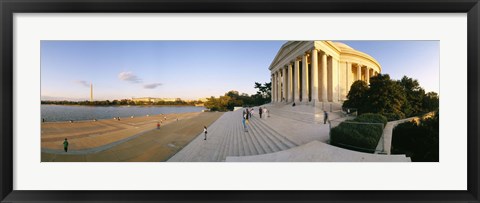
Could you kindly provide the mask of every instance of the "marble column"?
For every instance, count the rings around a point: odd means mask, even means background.
[[[280,95],[279,96],[280,88],[280,84],[279,86],[280,78],[280,72],[278,69],[276,72],[276,94],[275,92],[276,97],[276,101],[277,103],[281,101],[279,99]]]
[[[281,100],[280,96],[281,98],[281,73],[279,69],[277,72],[277,88],[276,90],[277,102],[280,102]]]
[[[361,76],[361,71],[362,67],[359,63],[357,69],[357,80],[361,80],[362,79]]]
[[[366,67],[366,72],[365,76],[366,78],[366,83],[369,84],[369,78],[370,80],[369,73],[369,67]]]
[[[323,102],[327,102],[328,100],[328,81],[327,64],[327,57],[326,53],[322,53],[322,84],[321,88],[322,92],[322,100]]]
[[[312,102],[318,101],[318,51],[315,49],[313,49],[311,53],[311,67],[312,77],[311,81],[312,85],[311,84],[312,98]]]
[[[299,60],[297,59],[295,59],[294,64],[294,79],[293,77],[294,82],[293,86],[294,94],[294,102],[299,103],[300,101],[300,90],[299,92],[300,84],[300,74]]]
[[[288,85],[287,92],[288,92],[287,95],[287,102],[290,102],[294,100],[292,90],[293,90],[292,73],[292,65],[290,62],[288,65],[288,71],[287,76],[288,74],[287,83],[287,87]]]
[[[349,76],[352,71],[352,64],[348,62],[346,62],[346,94],[344,95],[347,95],[350,89],[351,84],[349,80],[350,79]]]
[[[332,76],[330,85],[332,86],[331,89],[332,93],[331,98],[332,102],[338,102],[339,96],[339,61],[336,59],[332,57],[331,74]]]
[[[307,62],[307,56],[305,53],[302,57],[302,101],[303,103],[308,102],[308,85],[307,80],[308,82]]]
[[[275,75],[274,72],[271,76],[271,100],[273,104],[275,101]]]
[[[286,74],[287,69],[288,68],[284,67],[282,69],[282,80],[283,78],[282,83],[283,83],[282,88],[283,93],[281,97],[282,101],[285,102],[286,102],[287,96],[287,72]]]

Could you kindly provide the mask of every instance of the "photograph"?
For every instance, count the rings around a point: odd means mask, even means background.
[[[284,41],[275,40],[40,40],[40,83],[41,117],[37,119],[41,124],[41,162],[439,162],[440,40],[343,40]]]
[[[1,26],[2,114],[0,197],[1,202],[335,202],[479,202],[479,90],[480,0],[384,1],[275,0],[247,1],[91,0],[87,1],[47,0],[23,1],[0,0]]]

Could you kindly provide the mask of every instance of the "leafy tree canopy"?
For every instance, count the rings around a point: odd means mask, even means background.
[[[422,88],[417,80],[404,76],[400,81],[392,80],[388,74],[379,74],[370,78],[370,87],[363,81],[356,81],[353,83],[347,96],[348,100],[344,102],[343,107],[348,108],[357,108],[359,114],[368,113],[379,113],[385,116],[390,120],[394,120],[417,115],[423,113],[438,110],[438,94],[431,92],[425,94],[425,90]]]

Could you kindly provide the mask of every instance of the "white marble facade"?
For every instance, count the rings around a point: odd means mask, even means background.
[[[381,66],[374,58],[362,52],[355,50],[347,45],[342,43],[329,41],[289,41],[281,47],[269,68],[271,72],[272,92],[272,103],[294,103],[313,104],[316,102],[327,102],[342,103],[346,98],[350,87],[355,80],[362,80],[368,83],[371,77],[381,72]]]

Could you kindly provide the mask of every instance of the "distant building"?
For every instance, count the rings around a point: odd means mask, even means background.
[[[179,98],[159,98],[147,97],[144,97],[140,98],[132,98],[132,101],[137,102],[149,102],[153,103],[162,101],[166,102],[170,102],[181,101],[181,99]]]
[[[199,98],[198,101],[205,102],[209,101],[208,100],[208,98]]]

